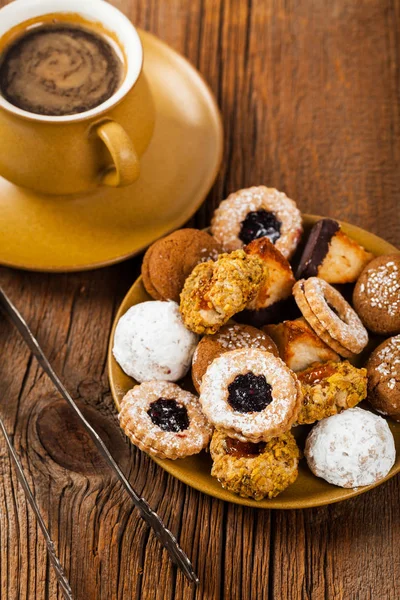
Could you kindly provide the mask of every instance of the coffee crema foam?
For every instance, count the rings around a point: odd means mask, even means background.
[[[68,23],[64,24],[56,24],[41,25],[25,33],[3,52],[0,65],[0,91],[4,98],[17,107],[33,113],[51,116],[71,115],[89,110],[101,104],[113,95],[122,82],[124,67],[122,61],[106,38],[88,28]]]

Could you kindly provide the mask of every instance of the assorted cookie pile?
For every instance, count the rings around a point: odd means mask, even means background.
[[[299,244],[303,236],[301,215],[295,203],[282,192],[261,186],[238,191],[222,202],[213,215],[210,233],[193,229],[179,230],[150,246],[143,260],[142,273],[144,288],[154,300],[133,306],[118,322],[114,338],[113,354],[121,368],[138,383],[121,401],[120,426],[134,444],[155,457],[178,459],[209,449],[213,463],[211,473],[228,490],[257,500],[276,496],[296,480],[302,454],[295,433],[309,426],[303,454],[312,473],[335,485],[350,488],[372,484],[386,476],[395,462],[395,444],[387,421],[371,411],[356,406],[367,398],[373,410],[400,422],[400,254],[375,257],[343,232],[338,222],[324,218],[314,225],[300,253]],[[193,386],[189,392],[186,374],[191,370]],[[376,335],[380,344],[371,352]],[[367,330],[375,334],[371,341]]]

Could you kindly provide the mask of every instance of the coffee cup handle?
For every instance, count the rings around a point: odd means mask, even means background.
[[[101,183],[108,186],[115,187],[120,187],[129,185],[138,179],[140,172],[140,166],[139,159],[129,136],[122,126],[116,122],[111,120],[101,123],[96,129],[96,133],[104,143],[111,155],[114,164],[101,176]]]

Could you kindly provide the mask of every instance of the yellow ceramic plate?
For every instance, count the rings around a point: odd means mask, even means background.
[[[323,480],[316,477],[310,472],[304,459],[300,463],[299,475],[297,481],[280,495],[272,500],[257,501],[242,498],[222,488],[216,479],[210,476],[211,458],[204,452],[199,455],[174,461],[168,460],[154,459],[160,466],[175,477],[198,490],[220,499],[244,505],[263,508],[287,509],[313,507],[341,501],[355,496],[365,492],[379,484],[372,485],[354,490],[343,489],[329,484]],[[151,299],[144,288],[140,277],[129,291],[121,305],[116,316],[109,344],[108,369],[111,389],[117,408],[123,396],[135,383],[131,378],[125,375],[112,356],[112,350],[115,327],[118,320],[131,306]],[[377,255],[392,253],[398,250],[382,239],[357,227],[342,223],[343,230],[368,250]],[[384,481],[390,478],[400,471],[400,423],[388,422],[395,439],[397,456],[395,465]],[[306,232],[320,217],[309,215],[303,215]],[[310,427],[299,427],[294,430],[300,441],[304,439]]]
[[[75,197],[47,197],[16,187],[0,177],[0,264],[20,268],[47,271],[74,271],[105,266],[122,260],[139,252],[156,239],[179,227],[190,218],[205,198],[215,179],[220,164],[222,152],[222,129],[219,111],[209,88],[196,70],[180,55],[149,33],[140,32],[145,57],[144,70],[150,83],[156,104],[157,117],[154,136],[141,162],[141,176],[135,184],[126,188],[115,189],[103,187],[91,195]]]

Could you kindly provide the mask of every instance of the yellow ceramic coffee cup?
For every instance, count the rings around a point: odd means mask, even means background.
[[[155,111],[148,83],[142,70],[143,54],[141,42],[136,30],[129,20],[117,9],[103,0],[16,0],[0,10],[0,54],[14,38],[22,34],[27,27],[51,21],[55,17],[60,21],[84,24],[105,35],[111,40],[124,62],[125,72],[121,85],[109,99],[88,111],[66,116],[46,116],[25,111],[11,104],[0,93],[0,175],[18,185],[46,194],[72,194],[87,191],[99,185],[122,186],[131,184],[138,178],[140,171],[140,159],[151,139],[154,127]]]

